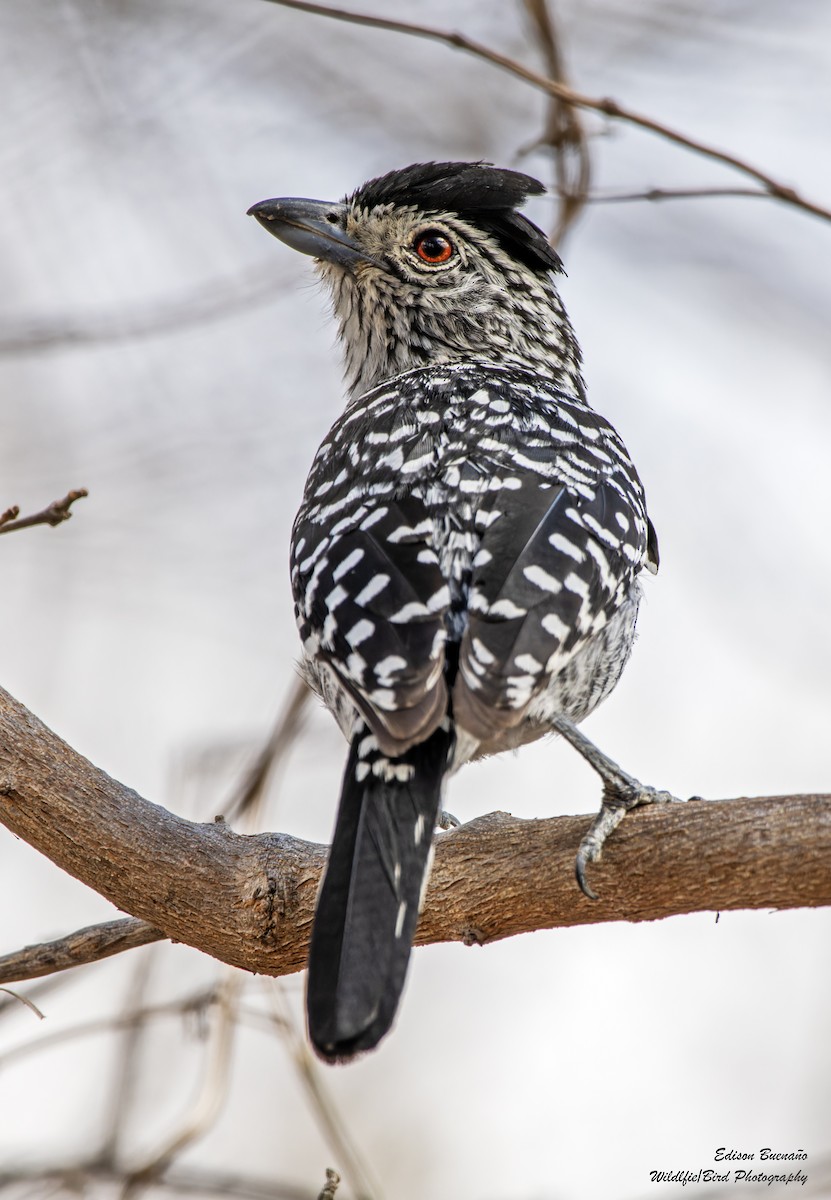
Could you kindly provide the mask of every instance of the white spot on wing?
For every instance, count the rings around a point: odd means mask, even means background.
[[[405,623],[430,615],[429,610],[425,604],[413,601],[406,604],[394,614],[388,618],[391,623]]]
[[[378,574],[372,578],[368,584],[361,590],[355,598],[355,602],[357,606],[361,607],[366,605],[386,587],[390,581],[390,576],[386,574]]]
[[[332,612],[346,599],[348,594],[339,583],[325,598],[325,603],[328,610]]]
[[[399,655],[389,655],[377,663],[375,670],[377,676],[381,677],[390,675],[393,672],[403,670],[407,665],[406,659]]]
[[[375,630],[375,626],[373,622],[367,619],[360,619],[346,634],[346,640],[351,647],[355,648],[372,636]]]
[[[534,656],[529,653],[525,653],[516,656],[514,660],[517,667],[522,671],[534,675],[543,670],[543,664],[537,660]]]
[[[523,574],[531,583],[545,591],[557,595],[562,589],[563,585],[561,581],[536,564],[532,564],[523,569]]]
[[[553,548],[565,554],[578,562],[582,561],[584,556],[581,549],[560,533],[555,533],[548,538],[549,542]]]
[[[356,548],[343,560],[333,572],[333,578],[336,582],[363,559],[365,552],[360,548]]]
[[[508,619],[512,619],[527,615],[527,610],[518,606],[508,598],[503,598],[490,606],[489,610],[490,616],[498,616]]]
[[[545,615],[541,621],[542,628],[548,633],[555,637],[561,642],[567,637],[570,632],[569,626],[554,612]]]

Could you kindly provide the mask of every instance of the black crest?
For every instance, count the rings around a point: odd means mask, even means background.
[[[347,198],[347,202],[371,209],[383,205],[405,205],[429,213],[453,212],[494,237],[511,256],[538,272],[562,271],[561,260],[539,228],[515,210],[529,196],[543,193],[546,189],[537,179],[519,172],[495,167],[486,162],[446,162],[418,164],[390,172],[366,183]]]

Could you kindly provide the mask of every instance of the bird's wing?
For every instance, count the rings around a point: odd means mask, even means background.
[[[424,504],[413,496],[375,498],[353,484],[351,501],[333,514],[333,522],[320,515],[320,505],[305,505],[296,521],[292,553],[292,579],[298,621],[307,656],[330,665],[387,753],[396,756],[430,735],[446,712],[447,690],[443,675],[445,635],[444,615],[451,599],[430,540],[430,523]],[[325,497],[327,506],[342,505],[337,489],[329,489]]]
[[[582,489],[526,477],[520,490],[500,493],[499,513],[485,531],[474,563],[468,607],[468,625],[460,647],[459,672],[453,688],[453,712],[458,725],[483,742],[520,723],[534,698],[583,646],[604,627],[630,593],[634,577],[647,560],[647,528],[619,487],[603,478]]]

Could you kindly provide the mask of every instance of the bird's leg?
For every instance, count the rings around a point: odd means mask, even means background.
[[[600,811],[579,845],[575,866],[576,879],[583,893],[591,899],[598,899],[597,895],[589,885],[585,875],[587,864],[599,861],[606,840],[631,809],[645,804],[673,802],[679,799],[670,793],[645,785],[630,775],[601,751],[567,718],[560,716],[553,720],[552,726],[593,768],[603,780],[603,801]]]

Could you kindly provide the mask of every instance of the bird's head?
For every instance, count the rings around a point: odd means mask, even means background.
[[[339,203],[285,197],[263,201],[248,210],[267,230],[292,247],[315,258],[319,274],[330,289],[344,347],[348,380],[353,396],[405,370],[462,359],[523,367],[580,390],[579,350],[550,275],[562,270],[560,259],[540,229],[516,210],[528,196],[545,191],[541,183],[527,175],[481,163],[419,163],[369,181]]]

